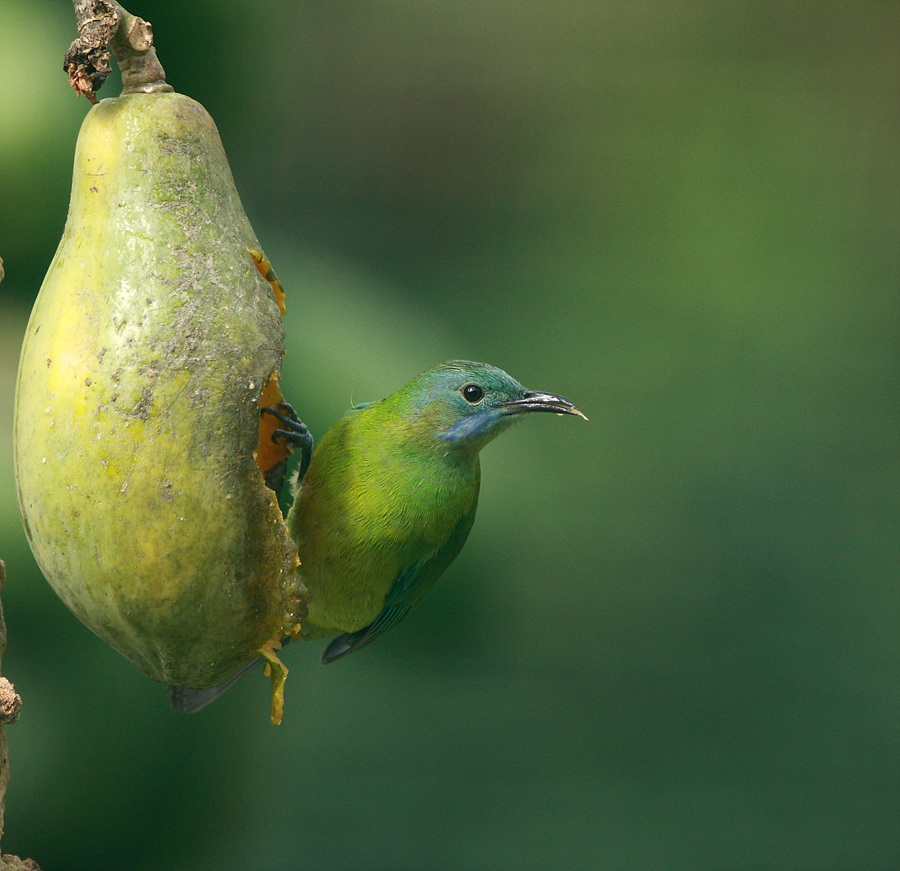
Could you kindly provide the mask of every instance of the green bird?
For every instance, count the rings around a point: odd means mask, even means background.
[[[451,361],[428,370],[385,399],[353,408],[328,431],[313,452],[309,433],[289,406],[263,410],[276,415],[285,425],[272,438],[285,438],[302,453],[287,525],[298,550],[303,581],[309,592],[309,613],[301,632],[307,640],[335,636],[321,657],[324,665],[367,645],[403,619],[436,582],[462,549],[474,522],[480,486],[480,450],[524,414],[540,412],[585,416],[574,404],[559,395],[528,390],[504,371],[481,362]],[[172,704],[185,711],[200,710],[254,665],[255,661],[221,685],[206,690],[172,687]]]

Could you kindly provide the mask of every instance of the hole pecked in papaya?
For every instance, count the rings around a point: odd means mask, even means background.
[[[267,486],[274,491],[280,501],[285,480],[287,465],[291,452],[287,439],[281,438],[274,442],[272,436],[282,426],[277,416],[270,414],[260,413],[259,438],[255,458]],[[270,286],[282,317],[286,314],[284,288],[262,249],[246,246],[259,273]],[[278,386],[279,372],[276,368],[272,373],[260,396],[260,409],[271,408],[278,409],[283,402],[283,397]]]
[[[272,436],[281,425],[278,419],[270,414],[261,414],[259,425],[259,440],[256,452],[256,461],[264,477],[268,480],[269,474],[280,464],[285,463],[292,453],[285,439],[273,440]],[[261,394],[260,401],[260,408],[272,407],[276,408],[284,401],[278,385],[278,372],[274,369]]]

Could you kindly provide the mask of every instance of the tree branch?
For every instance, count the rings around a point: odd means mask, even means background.
[[[14,723],[18,719],[22,703],[12,684],[0,675],[0,837],[3,832],[6,793],[10,778],[8,754],[8,746],[5,734],[5,726]],[[0,871],[40,871],[38,865],[31,859],[22,860],[12,855],[0,856]],[[0,603],[0,661],[6,648],[7,638],[6,628],[1,601]],[[0,592],[5,584],[5,563],[0,559]]]
[[[65,56],[63,69],[69,74],[71,84],[77,94],[85,96],[93,103],[97,102],[96,93],[111,73],[109,48],[111,50],[122,73],[123,93],[150,93],[173,90],[165,81],[165,74],[153,46],[152,28],[149,23],[125,10],[114,0],[73,0],[79,37],[72,43]]]

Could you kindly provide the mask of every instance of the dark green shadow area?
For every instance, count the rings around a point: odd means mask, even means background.
[[[59,604],[33,564],[19,526],[11,467],[12,387],[25,318],[63,228],[76,130],[87,108],[68,93],[60,61],[72,35],[72,10],[64,0],[0,1],[0,68],[9,82],[0,131],[0,250],[8,276],[0,288],[0,546],[9,576],[4,602],[11,643],[2,665],[26,700],[21,722],[8,730],[13,771],[3,847],[53,869],[364,869],[368,871],[537,871],[548,868],[690,871],[892,871],[900,865],[900,450],[900,218],[899,5],[892,3],[556,3],[158,2],[130,11],[150,18],[170,83],[203,103],[217,121],[249,217],[289,293],[284,393],[317,434],[354,402],[380,398],[441,358],[484,359],[526,383],[570,397],[592,420],[531,419],[484,452],[480,513],[467,548],[415,614],[369,649],[322,669],[319,645],[290,649],[285,725],[267,726],[267,681],[251,678],[196,718],[170,713],[163,692],[90,634]]]

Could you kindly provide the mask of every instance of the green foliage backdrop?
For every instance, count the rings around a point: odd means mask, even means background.
[[[898,546],[900,241],[900,7],[895,3],[662,3],[346,0],[150,0],[128,8],[151,21],[170,83],[205,104],[218,123],[248,214],[288,290],[286,393],[319,435],[351,403],[380,397],[438,360],[462,356],[497,363],[528,385],[565,394],[585,409],[592,422],[531,420],[485,452],[481,511],[467,549],[416,613],[375,647],[326,669],[317,664],[319,649],[292,648],[285,725],[267,726],[266,680],[251,680],[193,719],[168,711],[163,692],[90,634],[56,600],[33,563],[19,525],[11,466],[12,385],[25,318],[64,226],[75,136],[88,106],[70,93],[60,63],[75,28],[66,0],[0,0],[0,246],[8,277],[0,288],[0,550],[10,577],[4,597],[11,642],[3,667],[26,699],[22,720],[9,730],[13,771],[4,846],[52,869],[486,869],[868,869],[900,866],[900,550]]]

